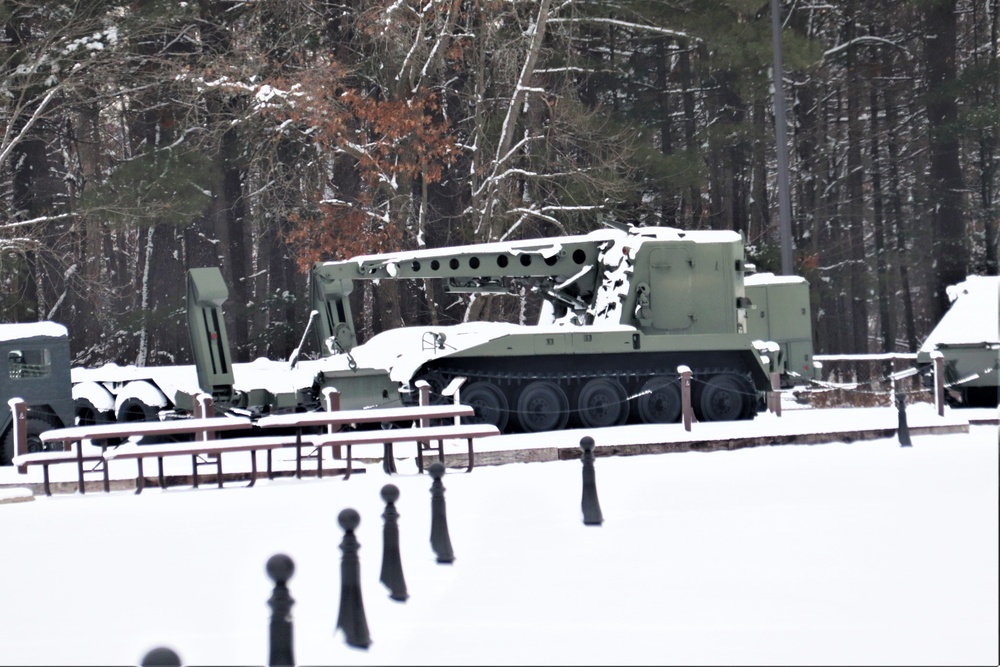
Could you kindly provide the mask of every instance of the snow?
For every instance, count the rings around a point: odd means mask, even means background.
[[[795,665],[998,664],[998,439],[996,427],[971,425],[966,434],[913,434],[913,447],[901,447],[896,439],[635,456],[599,456],[594,466],[604,525],[582,525],[580,460],[478,466],[470,473],[450,468],[443,478],[454,564],[438,564],[430,547],[430,477],[416,473],[412,458],[398,461],[400,473],[387,477],[376,463],[350,478],[259,480],[255,486],[147,488],[139,497],[129,492],[64,494],[0,506],[3,533],[0,560],[7,568],[0,622],[4,630],[3,664],[136,664],[155,646],[169,646],[188,664],[265,664],[272,583],[264,572],[268,557],[285,552],[296,564],[290,581],[295,657],[298,664],[744,664]],[[615,443],[736,437],[770,429],[836,431],[892,422],[895,408],[799,409],[746,422],[694,424],[689,434],[679,425],[626,427],[495,437],[497,448],[577,447],[583,434],[594,436],[599,450]],[[349,507],[359,511],[360,573],[365,612],[373,643],[367,650],[350,648],[335,629],[340,589],[339,511]],[[383,484],[399,487],[400,543],[409,600],[395,603],[380,582]],[[943,419],[926,403],[909,407],[910,424],[962,425],[973,414],[998,412],[948,409]],[[0,484],[25,478],[8,468],[0,470]]]
[[[58,323],[47,321],[40,322],[10,323],[0,323],[0,341],[4,342],[26,338],[35,337],[64,337],[68,336],[68,331],[66,327]]]
[[[1000,345],[1000,276],[978,276],[972,275],[961,283],[948,287],[947,292],[952,304],[941,320],[924,341],[919,351],[926,353],[934,351],[938,345]]]
[[[767,272],[762,273],[757,273],[744,276],[744,286],[784,284],[799,284],[807,281],[802,276],[785,275],[778,275]]]

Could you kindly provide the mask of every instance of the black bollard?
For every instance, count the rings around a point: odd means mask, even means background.
[[[447,525],[446,510],[444,495],[445,488],[441,480],[445,472],[445,466],[440,462],[433,462],[427,470],[433,479],[431,490],[432,500],[431,545],[436,554],[438,563],[452,563],[455,558],[453,552]]]
[[[178,654],[170,648],[164,647],[157,647],[146,653],[141,662],[141,667],[179,667],[183,664]]]
[[[362,600],[360,584],[360,571],[358,555],[359,544],[354,532],[360,522],[360,517],[357,511],[347,507],[338,514],[338,522],[345,532],[340,548],[343,553],[341,571],[342,580],[340,606],[336,628],[344,631],[346,643],[353,647],[367,649],[371,642]]]
[[[602,525],[603,519],[596,488],[596,482],[594,464],[594,453],[595,441],[590,436],[584,436],[579,443],[582,450],[583,475],[582,508],[585,525]]]
[[[293,638],[291,608],[294,603],[286,584],[294,572],[294,563],[291,558],[284,554],[275,554],[266,562],[266,572],[275,583],[271,597],[267,602],[272,609],[270,624],[270,652],[268,666],[290,666],[295,664],[293,654]]]
[[[906,397],[904,392],[897,392],[896,397],[898,413],[898,438],[901,447],[907,447],[912,446],[907,421],[905,409]]]
[[[394,503],[398,500],[400,493],[398,487],[392,484],[385,484],[381,490],[381,496],[387,505],[382,516],[384,520],[383,537],[383,555],[380,581],[391,591],[390,598],[399,601],[405,601],[408,597],[406,585],[402,569],[399,541],[398,519],[399,515]]]

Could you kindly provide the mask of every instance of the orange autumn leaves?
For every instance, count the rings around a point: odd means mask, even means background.
[[[350,88],[330,86],[330,77],[301,77],[289,102],[267,110],[284,123],[286,140],[307,142],[318,151],[316,186],[303,188],[301,204],[287,215],[291,225],[284,238],[295,248],[299,269],[305,271],[316,261],[398,249],[405,220],[396,219],[410,209],[404,203],[420,179],[427,183],[438,182],[459,150],[441,114],[436,94],[418,94],[404,100],[384,99]]]

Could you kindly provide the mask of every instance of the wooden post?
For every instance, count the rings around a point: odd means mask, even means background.
[[[322,391],[326,410],[330,412],[340,411],[340,393],[335,387],[324,387]],[[333,457],[336,461],[342,459],[342,445],[333,445]],[[327,427],[329,433],[333,433],[334,429],[333,424]]]
[[[458,376],[453,378],[446,388],[442,390],[442,396],[445,397],[451,396],[453,399],[453,404],[456,406],[460,405],[460,388],[465,382],[467,378],[463,376]],[[456,415],[454,418],[454,423],[458,426],[461,422],[461,417]]]
[[[12,413],[12,422],[11,426],[14,445],[14,456],[27,454],[27,440],[26,415],[27,409],[25,401],[17,396],[8,400],[9,405]],[[18,466],[18,474],[27,474],[27,466]]]
[[[425,380],[419,380],[414,384],[418,391],[418,404],[423,407],[429,406],[430,402],[430,384]],[[417,443],[418,451],[418,458],[417,463],[419,471],[423,473],[423,452],[430,449],[430,441],[420,441]],[[421,417],[419,421],[422,428],[430,426],[430,419],[426,417]],[[439,459],[443,461],[443,441],[440,446]]]
[[[771,391],[768,396],[769,410],[779,417],[781,416],[780,374],[777,372],[773,372],[770,374],[771,384]]]
[[[677,370],[681,380],[682,413],[684,426],[685,430],[690,432],[693,419],[693,412],[691,402],[691,382],[692,372],[690,368],[685,365],[680,365]]]
[[[214,406],[214,402],[210,394],[204,392],[195,396],[194,407],[194,418],[206,418],[215,416]],[[208,441],[215,436],[209,431],[200,431],[197,438],[202,441]]]
[[[937,408],[938,415],[944,417],[944,359],[943,355],[940,351],[936,350],[931,353],[931,357],[934,365],[935,393],[935,404]]]

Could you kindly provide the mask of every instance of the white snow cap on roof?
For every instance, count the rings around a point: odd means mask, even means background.
[[[952,301],[952,305],[926,339],[921,347],[921,352],[932,352],[940,345],[961,345],[1000,344],[1000,276],[968,276],[965,281],[947,288],[947,294]]]
[[[778,284],[796,284],[806,282],[805,277],[790,275],[778,275],[768,272],[758,273],[745,276],[744,281],[744,285],[749,286]]]
[[[16,323],[0,323],[0,341],[8,341],[32,337],[64,337],[68,336],[68,330],[64,325],[48,321],[40,322]]]

